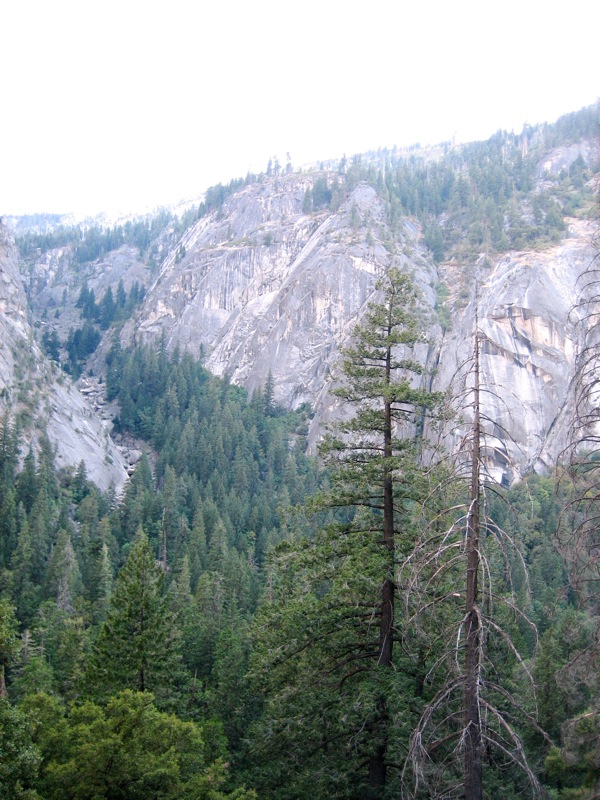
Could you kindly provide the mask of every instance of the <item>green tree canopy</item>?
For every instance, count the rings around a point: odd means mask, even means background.
[[[164,574],[153,553],[146,534],[140,529],[128,558],[118,575],[114,590],[89,663],[88,674],[90,683],[99,696],[106,696],[116,691],[129,688],[138,691],[153,691],[160,703],[165,703],[181,690],[181,660],[179,627],[163,590]]]
[[[414,504],[423,496],[424,483],[419,462],[423,416],[441,400],[425,388],[414,347],[423,340],[417,317],[418,296],[408,275],[393,267],[377,284],[382,300],[370,306],[354,332],[354,344],[343,353],[344,385],[336,392],[351,408],[351,415],[327,440],[323,449],[331,468],[332,490],[323,505],[336,511],[339,520],[299,547],[280,547],[269,596],[260,613],[255,660],[256,678],[267,694],[267,711],[256,732],[256,757],[261,771],[258,780],[278,797],[293,797],[291,785],[317,797],[380,798],[390,791],[388,765],[400,761],[402,740],[407,740],[411,715],[410,700],[417,682],[415,661],[394,649],[402,625],[396,609],[395,568],[398,556],[411,547]],[[269,754],[275,748],[278,756],[275,765]]]
[[[39,782],[45,800],[135,800],[142,797],[146,800],[255,800],[255,792],[240,790],[229,793],[222,790],[226,777],[226,768],[222,758],[211,759],[211,747],[225,755],[223,744],[216,741],[210,742],[198,725],[159,711],[154,704],[152,694],[126,690],[111,698],[105,708],[90,701],[72,707],[67,714],[51,697],[43,695],[30,696],[23,706],[37,726],[36,740],[45,760]],[[208,737],[213,736],[209,726]]]

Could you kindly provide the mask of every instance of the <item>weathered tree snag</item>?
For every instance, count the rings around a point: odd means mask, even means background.
[[[467,519],[467,552],[465,642],[465,732],[464,787],[466,800],[483,800],[482,763],[482,745],[479,694],[481,659],[481,624],[478,605],[479,598],[478,577],[480,566],[479,537],[480,533],[480,445],[481,431],[480,406],[479,339],[477,332],[475,338],[474,371],[474,408],[471,477],[470,506]]]

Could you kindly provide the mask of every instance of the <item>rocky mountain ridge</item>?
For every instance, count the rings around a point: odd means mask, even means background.
[[[498,479],[510,482],[529,469],[548,469],[565,445],[572,414],[576,359],[585,335],[585,325],[573,311],[579,298],[580,277],[591,263],[593,224],[585,219],[598,163],[593,141],[582,136],[556,144],[556,132],[534,132],[472,145],[470,150],[439,150],[404,162],[384,153],[327,170],[255,176],[217,193],[220,200],[204,209],[180,235],[172,225],[145,252],[125,244],[73,270],[72,247],[40,253],[25,266],[29,299],[39,324],[54,326],[62,335],[81,318],[75,300],[82,284],[95,290],[97,297],[121,280],[128,290],[135,279],[145,286],[145,300],[122,326],[108,329],[97,351],[87,361],[84,394],[93,395],[100,410],[106,355],[117,334],[122,348],[145,342],[202,354],[208,368],[253,391],[273,376],[276,400],[293,409],[307,402],[315,410],[308,440],[314,447],[326,423],[344,413],[330,391],[335,386],[340,349],[349,342],[352,329],[375,294],[376,279],[394,263],[412,274],[422,296],[422,322],[428,336],[418,355],[431,375],[431,388],[447,390],[472,349],[476,304],[483,343],[482,370],[489,387],[485,408],[490,463]],[[14,311],[30,338],[22,296]],[[109,427],[114,408],[103,412]]]
[[[0,413],[8,411],[17,418],[24,440],[36,449],[41,432],[45,431],[56,450],[57,467],[75,466],[84,461],[88,477],[105,491],[111,484],[118,493],[123,487],[126,478],[125,461],[99,416],[73,384],[71,380],[46,358],[35,339],[26,297],[18,267],[17,251],[7,228],[0,223]]]

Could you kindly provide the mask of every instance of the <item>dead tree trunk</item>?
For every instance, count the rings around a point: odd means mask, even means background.
[[[481,434],[480,401],[479,338],[476,332],[475,341],[474,368],[474,408],[470,505],[467,521],[467,564],[466,587],[465,641],[465,726],[464,787],[466,800],[483,800],[482,767],[482,741],[479,697],[481,658],[481,622],[478,604],[479,598],[478,576],[480,565],[479,537],[480,533],[480,442]]]
[[[447,481],[448,493],[437,508],[434,494],[443,491],[441,484],[432,490],[432,518],[426,504],[424,531],[414,550],[399,567],[399,573],[405,575],[407,620],[410,625],[426,619],[433,641],[443,637],[445,649],[429,673],[442,676],[437,691],[426,706],[419,722],[411,736],[409,754],[403,774],[406,797],[422,797],[427,789],[432,797],[460,796],[464,800],[483,800],[483,761],[488,750],[500,753],[500,765],[506,759],[524,772],[536,797],[541,794],[538,782],[527,762],[522,742],[514,723],[516,719],[542,733],[533,716],[503,686],[503,675],[486,653],[488,638],[515,657],[534,693],[533,678],[510,635],[492,616],[492,599],[517,613],[524,623],[528,618],[515,604],[511,595],[503,597],[502,582],[510,572],[510,553],[521,555],[513,539],[486,516],[483,501],[486,483],[485,424],[492,422],[480,405],[483,392],[491,390],[484,383],[482,392],[481,342],[486,340],[478,328],[477,295],[475,291],[475,332],[472,358],[465,362],[463,371],[456,376],[473,417],[462,440],[463,446]],[[492,592],[492,564],[484,549],[489,537],[491,547],[497,546],[505,561],[505,576],[500,582],[500,592]],[[446,782],[454,773],[460,770],[461,781],[446,795]],[[497,702],[499,696],[510,705],[507,713]],[[454,621],[448,625],[446,615],[457,611]],[[453,604],[459,599],[466,604],[459,609]],[[437,615],[437,608],[446,609],[440,619]],[[495,776],[502,767],[492,766]],[[507,773],[507,787],[513,778]],[[446,478],[443,470],[440,477],[445,484]]]

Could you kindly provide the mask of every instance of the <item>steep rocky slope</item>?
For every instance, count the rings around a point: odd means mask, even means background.
[[[126,475],[121,455],[99,418],[66,376],[44,356],[34,338],[34,332],[29,321],[26,298],[18,268],[16,247],[6,227],[0,223],[0,412],[7,410],[19,419],[25,442],[36,444],[41,430],[45,429],[56,450],[57,467],[76,466],[81,460],[85,462],[88,476],[102,488],[106,489],[112,484],[118,492],[123,485]]]
[[[591,246],[593,225],[582,221],[570,219],[568,235],[560,244],[542,251],[513,252],[496,260],[490,268],[479,270],[479,295],[478,299],[479,329],[482,335],[481,361],[488,453],[495,466],[496,476],[511,480],[528,468],[543,470],[553,465],[566,443],[572,418],[575,387],[576,357],[583,343],[585,323],[578,308],[583,272],[590,267],[594,252]],[[452,328],[442,342],[434,386],[440,389],[452,385],[457,370],[472,354],[476,302],[474,293],[465,309],[455,309]],[[448,265],[440,271],[449,284],[453,279],[453,266]]]
[[[431,374],[432,388],[443,390],[456,384],[456,373],[472,352],[476,306],[483,343],[482,361],[488,457],[497,479],[511,481],[530,468],[547,469],[565,446],[572,417],[576,359],[586,333],[576,311],[581,276],[592,260],[592,224],[586,220],[598,171],[597,149],[588,132],[600,108],[520,135],[506,134],[462,147],[441,146],[430,151],[376,153],[315,171],[255,176],[216,189],[187,227],[173,218],[146,250],[125,245],[72,269],[74,245],[44,252],[26,267],[31,306],[44,325],[51,324],[64,342],[68,328],[83,322],[75,301],[83,283],[100,295],[122,281],[127,289],[138,280],[146,289],[144,302],[124,325],[109,328],[99,348],[85,365],[100,406],[106,355],[118,330],[123,348],[138,343],[162,343],[203,355],[208,368],[253,391],[273,375],[276,401],[292,408],[308,402],[315,410],[308,441],[314,446],[328,421],[345,412],[330,391],[336,383],[340,352],[375,292],[377,278],[393,263],[411,272],[422,295],[422,320],[427,342],[417,354]]]
[[[308,401],[315,409],[310,442],[317,440],[325,422],[341,412],[331,393],[340,351],[374,293],[376,278],[393,262],[411,271],[422,292],[424,321],[430,344],[419,353],[424,363],[435,368],[434,389],[446,389],[471,351],[475,320],[474,281],[479,280],[479,326],[485,338],[482,363],[485,382],[495,390],[486,393],[484,413],[492,422],[488,426],[488,450],[497,477],[511,480],[530,467],[542,469],[552,464],[565,444],[571,415],[575,361],[584,330],[572,310],[576,304],[579,278],[591,261],[591,224],[571,219],[566,236],[558,245],[536,251],[513,252],[460,267],[452,261],[437,268],[423,243],[419,225],[406,219],[392,230],[386,220],[384,205],[372,187],[359,185],[336,210],[307,215],[301,210],[306,190],[314,185],[315,177],[295,175],[248,187],[228,200],[218,214],[200,220],[185,235],[179,255],[172,253],[152,286],[138,318],[125,327],[124,343],[165,339],[169,347],[177,345],[197,353],[205,349],[207,367],[253,390],[273,374],[277,400],[292,408]],[[443,283],[449,288],[446,313],[451,319],[450,330],[442,336],[435,308],[437,287]]]
[[[351,330],[374,291],[377,277],[395,260],[413,271],[431,305],[434,301],[435,270],[418,240],[418,229],[408,222],[394,235],[386,225],[383,204],[371,187],[359,185],[338,210],[307,215],[302,212],[304,192],[314,184],[314,177],[292,176],[250,187],[231,198],[219,213],[199,221],[181,240],[185,256],[170,255],[149,293],[138,318],[125,327],[123,341],[152,341],[164,334],[168,347],[179,346],[197,353],[204,348],[207,367],[218,374],[229,373],[232,380],[250,389],[264,385],[270,370],[274,375],[276,400],[294,408],[305,402],[314,404],[323,392],[325,380]]]

